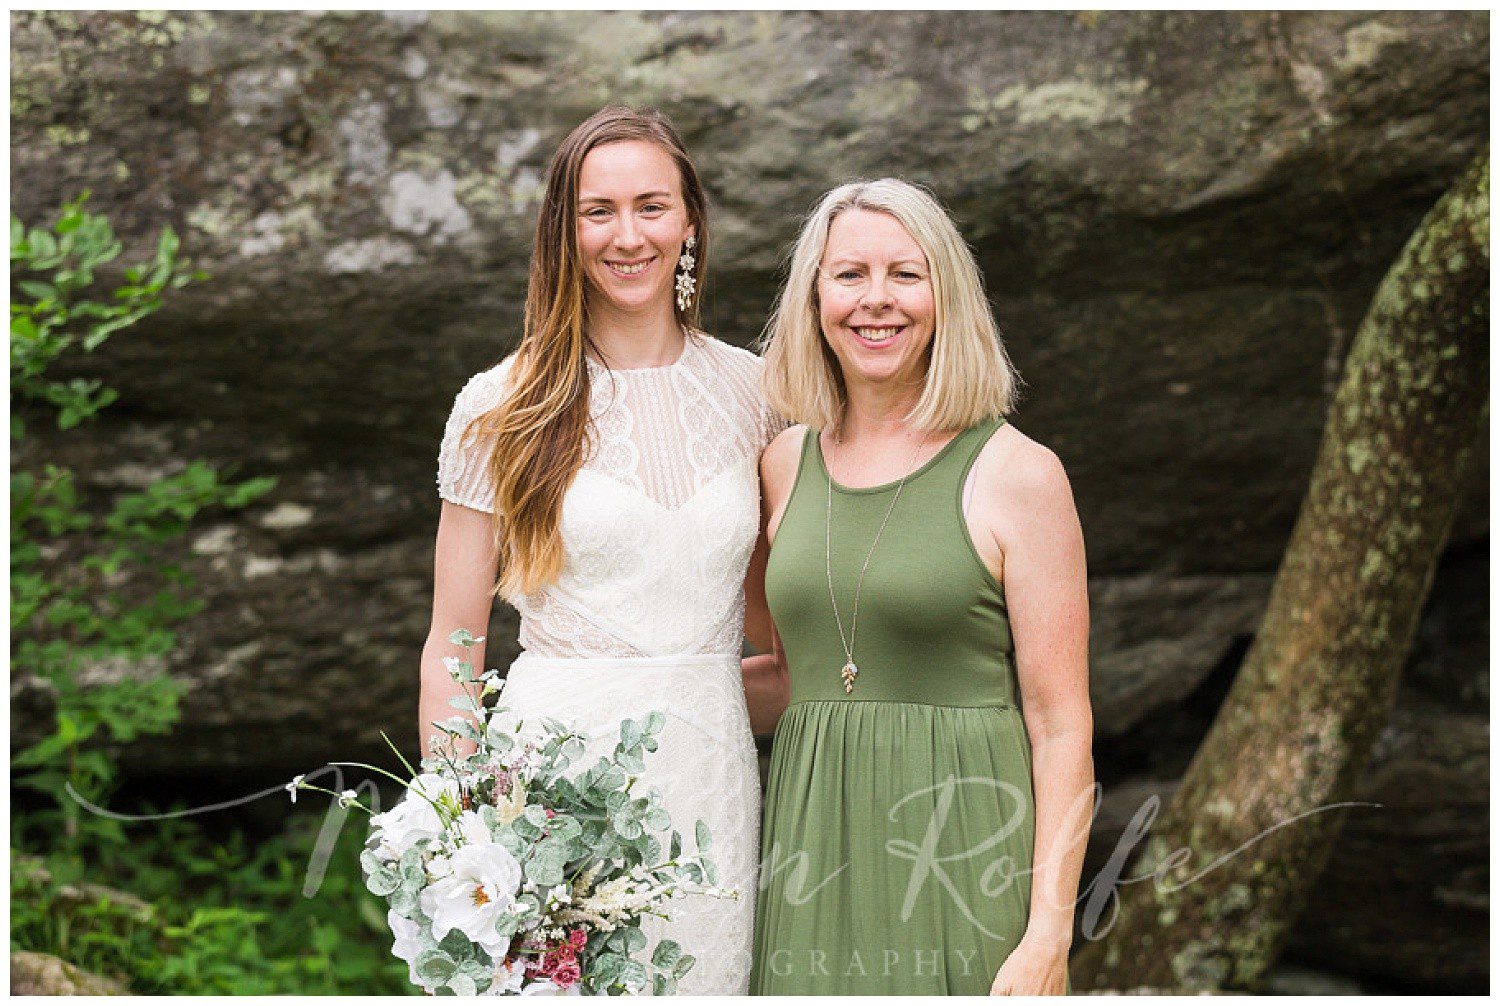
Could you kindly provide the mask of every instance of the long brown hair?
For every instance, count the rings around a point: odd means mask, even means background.
[[[677,320],[687,332],[696,329],[709,251],[706,196],[698,175],[674,127],[660,111],[612,105],[600,110],[570,132],[552,158],[538,219],[528,285],[523,334],[509,373],[509,391],[498,407],[474,420],[482,441],[493,436],[494,450],[489,465],[496,491],[493,529],[502,564],[494,593],[505,597],[534,591],[556,580],[564,566],[559,527],[563,497],[585,460],[591,385],[584,352],[589,342],[585,277],[577,241],[579,180],[584,159],[596,146],[619,141],[646,141],[660,146],[678,166],[685,207],[696,238],[694,275],[698,289],[687,311],[673,304]]]

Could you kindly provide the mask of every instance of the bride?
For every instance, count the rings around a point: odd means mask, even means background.
[[[697,962],[678,987],[681,994],[746,994],[748,987],[758,856],[759,774],[741,678],[742,635],[767,652],[772,634],[758,575],[747,578],[747,567],[765,561],[759,550],[758,455],[779,426],[758,390],[759,358],[706,336],[694,327],[709,245],[705,193],[680,139],[663,115],[614,106],[598,112],[571,132],[552,159],[536,232],[522,338],[515,354],[471,379],[457,396],[440,449],[438,482],[442,503],[436,543],[433,618],[422,656],[420,715],[424,754],[441,734],[430,725],[454,714],[446,700],[458,693],[441,660],[461,654],[446,638],[458,626],[483,631],[495,595],[519,609],[522,653],[511,667],[500,702],[525,717],[553,716],[598,737],[660,708],[668,718],[644,780],[660,789],[674,826],[690,846],[698,818],[710,827],[719,885],[740,890],[738,902],[692,897],[675,902],[670,922],[653,921],[646,935],[676,940]]]

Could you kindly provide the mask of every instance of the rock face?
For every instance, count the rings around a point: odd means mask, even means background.
[[[56,996],[71,995],[112,996],[129,995],[128,991],[117,981],[87,972],[68,962],[48,954],[25,951],[12,952],[10,963],[11,978],[10,991],[13,996]]]
[[[1254,627],[1301,498],[1348,342],[1379,279],[1418,220],[1488,137],[1488,21],[1482,13],[398,13],[18,12],[12,19],[12,201],[30,222],[86,187],[136,251],[169,221],[212,277],[78,367],[120,389],[121,401],[85,432],[37,436],[15,451],[18,465],[48,457],[78,469],[84,489],[146,483],[198,456],[282,479],[257,508],[195,532],[188,554],[210,608],[188,628],[171,670],[191,683],[180,730],[122,753],[134,776],[283,775],[335,759],[388,758],[379,730],[414,748],[417,656],[429,621],[436,446],[455,391],[515,344],[541,176],[553,147],[576,122],[610,99],[664,107],[681,128],[714,201],[707,327],[741,345],[758,335],[776,290],[780,256],[818,194],[850,177],[894,174],[930,185],[951,209],[980,260],[1011,352],[1030,388],[1015,423],[1060,454],[1070,473],[1089,545],[1100,775],[1151,786],[1181,769],[1203,707]],[[1464,662],[1474,623],[1435,601],[1412,678],[1434,702],[1488,695],[1486,656]],[[1488,459],[1483,453],[1451,546],[1466,555],[1486,545]],[[16,742],[45,722],[45,693],[13,681]],[[496,612],[489,663],[504,666],[514,616]]]

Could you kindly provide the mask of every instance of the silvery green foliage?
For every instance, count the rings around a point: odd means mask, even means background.
[[[474,754],[458,758],[451,743],[421,762],[421,773],[457,783],[457,799],[448,791],[431,800],[442,834],[421,838],[393,859],[389,843],[382,844],[382,815],[376,817],[361,862],[369,891],[386,899],[401,925],[394,951],[408,960],[413,981],[434,994],[498,994],[516,958],[536,960],[568,932],[583,928],[588,940],[576,954],[583,994],[670,993],[695,962],[674,941],[661,940],[649,960],[639,959],[649,942],[639,927],[644,916],[670,914],[670,899],[689,895],[738,896],[715,889],[716,871],[707,856],[711,838],[704,822],[695,823],[696,854],[684,855],[683,842],[654,788],[640,793],[639,782],[666,718],[655,710],[639,721],[624,719],[613,752],[589,765],[581,764],[588,738],[555,720],[543,719],[523,730],[483,700],[502,691],[495,669],[476,675],[467,659],[444,662],[466,693],[451,700],[453,707],[469,714],[435,724],[449,739],[464,738],[478,745]],[[422,892],[441,876],[446,857],[467,844],[485,840],[501,845],[522,868],[523,882],[495,923],[495,938],[510,940],[508,953],[498,960],[457,928],[438,941],[423,906]],[[449,640],[467,650],[480,640],[460,629]],[[410,787],[406,800],[428,799],[427,794]]]

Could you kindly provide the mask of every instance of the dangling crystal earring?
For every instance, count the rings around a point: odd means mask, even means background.
[[[692,302],[696,284],[693,274],[696,259],[692,253],[696,245],[696,238],[690,235],[685,239],[682,253],[679,258],[676,280],[676,301],[679,311],[686,313]]]

